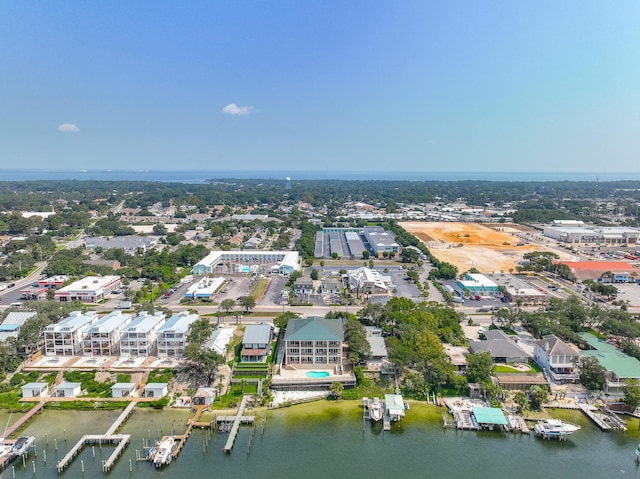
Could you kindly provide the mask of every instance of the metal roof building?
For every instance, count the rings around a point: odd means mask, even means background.
[[[5,341],[11,337],[17,337],[20,329],[27,320],[37,315],[37,312],[27,311],[22,312],[10,312],[0,326],[0,341]]]

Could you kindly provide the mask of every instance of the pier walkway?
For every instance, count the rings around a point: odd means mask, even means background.
[[[229,437],[224,447],[224,452],[230,453],[232,449],[242,421],[244,410],[248,401],[252,397],[248,395],[244,395],[235,417],[231,428]]]
[[[126,434],[115,434],[109,435],[106,434],[102,435],[83,435],[80,439],[73,447],[57,464],[57,472],[60,473],[68,466],[75,457],[86,444],[94,444],[117,443],[117,445],[113,452],[108,459],[102,462],[102,468],[103,472],[108,472],[115,461],[122,452],[130,440],[130,435]]]
[[[132,412],[136,405],[136,402],[131,402],[124,410],[121,414],[107,431],[104,435],[113,435],[116,431]]]
[[[45,401],[44,399],[41,399],[35,407],[30,410],[25,414],[17,421],[4,431],[3,438],[7,438],[9,437],[18,430],[37,413],[44,407]]]
[[[130,441],[130,435],[126,434],[114,434],[117,430],[132,412],[136,405],[136,402],[132,401],[118,417],[110,427],[105,434],[97,435],[83,435],[80,439],[72,448],[57,464],[57,470],[59,474],[69,465],[74,458],[86,444],[94,444],[117,443],[116,448],[107,460],[102,461],[102,468],[103,472],[108,472],[116,460]]]

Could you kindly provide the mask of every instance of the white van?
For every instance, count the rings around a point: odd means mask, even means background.
[[[454,296],[453,298],[453,302],[456,303],[460,304],[464,304],[464,298],[463,298],[459,296]]]
[[[23,303],[19,302],[12,302],[11,304],[10,302],[10,307],[19,307],[23,306]]]

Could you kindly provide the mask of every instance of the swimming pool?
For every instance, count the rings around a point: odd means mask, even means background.
[[[306,373],[306,376],[310,378],[324,378],[329,376],[330,374],[329,372],[321,371],[310,371]]]

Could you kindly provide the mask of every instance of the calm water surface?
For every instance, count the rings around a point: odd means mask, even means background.
[[[583,427],[566,442],[544,441],[532,437],[513,434],[444,430],[441,425],[441,410],[421,405],[413,406],[405,420],[392,426],[393,431],[383,433],[379,425],[362,424],[361,410],[356,403],[342,402],[338,403],[318,402],[271,412],[263,434],[259,425],[249,449],[249,427],[242,427],[232,454],[225,455],[222,451],[228,435],[195,430],[177,460],[167,467],[156,471],[149,462],[135,462],[136,450],[141,450],[144,440],[175,432],[181,434],[190,415],[185,411],[164,411],[136,410],[122,428],[122,432],[132,434],[132,441],[108,476],[119,478],[195,477],[254,477],[263,479],[289,477],[320,478],[443,478],[595,478],[640,477],[640,469],[634,464],[633,453],[640,439],[637,420],[631,424],[628,433],[604,433],[595,428],[581,413],[572,411],[552,411],[555,417],[579,424]],[[55,478],[103,478],[100,461],[107,458],[112,449],[106,446],[93,448],[87,447],[59,477],[55,465],[83,434],[105,432],[120,411],[44,411],[22,431],[37,436],[37,457],[31,454],[25,463],[15,462],[0,474],[3,478]],[[85,472],[81,470],[83,460]]]

